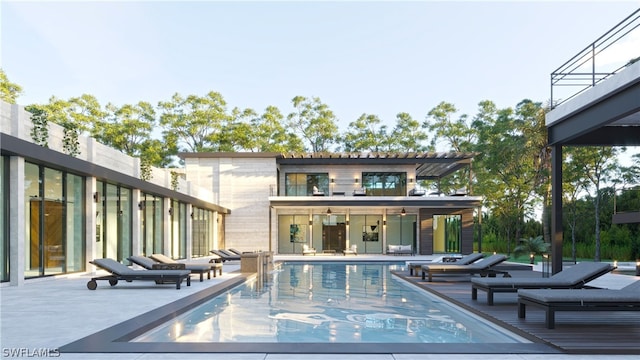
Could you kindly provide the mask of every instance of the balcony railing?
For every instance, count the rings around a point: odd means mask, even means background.
[[[622,70],[633,63],[640,60],[640,9],[638,9],[572,58],[551,73],[551,109],[573,98]]]

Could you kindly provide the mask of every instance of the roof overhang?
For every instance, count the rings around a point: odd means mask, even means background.
[[[278,196],[274,197],[269,197],[270,206],[276,208],[294,207],[299,208],[303,207],[310,208],[317,207],[321,208],[328,207],[344,207],[355,208],[359,207],[372,208],[388,208],[392,207],[421,208],[473,208],[481,206],[483,197],[479,196],[433,196],[413,197],[365,196],[340,196],[320,197],[298,196],[300,197],[288,196]]]
[[[416,168],[416,180],[428,180],[439,179],[471,164],[473,158],[479,154],[475,152],[467,152],[463,153],[455,152],[427,152],[425,153],[306,153],[298,154],[294,153],[282,154],[276,159],[277,164],[288,165],[406,165],[414,165]]]

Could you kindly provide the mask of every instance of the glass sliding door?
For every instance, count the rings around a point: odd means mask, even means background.
[[[0,281],[2,282],[9,281],[9,229],[8,225],[9,223],[8,219],[9,215],[9,200],[8,193],[9,195],[8,178],[8,160],[5,156],[0,156]]]
[[[85,187],[83,178],[72,174],[66,174],[66,181],[65,193],[66,203],[66,226],[65,230],[66,234],[65,238],[66,258],[66,272],[75,272],[84,270],[85,259],[84,250],[85,217],[84,194]]]
[[[462,219],[462,215],[433,215],[433,239],[434,253],[460,253],[460,248]]]
[[[40,240],[42,252],[41,259],[44,266],[44,275],[48,275],[59,274],[65,272],[65,260],[64,225],[66,221],[64,214],[63,193],[63,175],[61,171],[45,168],[43,187],[45,197],[40,204],[40,212],[34,207],[33,212],[39,214],[42,227],[42,231],[40,234]],[[35,206],[35,201],[31,203]]]

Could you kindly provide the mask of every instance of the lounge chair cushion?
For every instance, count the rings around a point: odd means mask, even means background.
[[[471,279],[472,283],[487,288],[512,288],[514,289],[527,287],[532,288],[559,287],[580,287],[599,275],[614,269],[610,264],[599,262],[581,262],[566,269],[548,278],[477,278]]]

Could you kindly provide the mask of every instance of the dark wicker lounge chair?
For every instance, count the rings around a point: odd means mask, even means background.
[[[240,260],[242,258],[238,255],[232,254],[223,250],[210,250],[210,252],[222,258],[223,262],[228,261]]]
[[[88,289],[93,290],[97,289],[97,280],[108,280],[111,286],[115,286],[119,280],[123,280],[129,282],[136,280],[149,280],[154,281],[158,284],[169,283],[176,283],[176,289],[180,289],[181,282],[186,279],[187,286],[190,286],[190,276],[191,272],[187,270],[134,270],[121,263],[109,258],[97,259],[89,262],[106,271],[112,274],[92,278],[87,284]]]
[[[200,274],[200,281],[203,281],[203,274],[206,273],[207,275],[207,279],[211,279],[211,271],[213,271],[213,276],[216,277],[216,270],[222,276],[222,263],[207,263],[185,262],[179,262],[163,254],[153,254],[149,257],[152,259],[163,265],[174,266],[184,265],[187,270],[191,270],[193,274],[194,273]]]
[[[495,269],[494,266],[507,260],[507,256],[500,254],[494,254],[476,262],[465,265],[461,265],[454,263],[430,264],[421,266],[423,281],[428,274],[428,281],[432,282],[432,275],[437,274],[448,274],[452,275],[457,274],[478,274],[482,276],[490,276],[494,277],[498,274],[502,274],[506,277],[510,276],[507,271]]]
[[[600,262],[581,262],[570,267],[548,278],[521,278],[499,279],[472,279],[472,299],[477,300],[477,291],[480,290],[487,292],[487,301],[489,305],[493,305],[494,293],[503,292],[516,292],[520,289],[542,289],[546,288],[561,289],[582,288],[587,283],[613,270],[613,266],[609,264]]]
[[[451,259],[450,261],[430,262],[424,261],[416,262],[412,262],[408,263],[408,266],[411,276],[417,276],[421,269],[421,265],[446,264],[467,265],[479,260],[485,256],[481,253],[473,253],[464,256],[458,259],[453,259],[450,257],[445,256],[443,259]]]
[[[640,311],[640,281],[636,281],[619,290],[601,289],[551,289],[529,290],[518,290],[518,318],[525,318],[527,305],[539,307],[545,310],[545,324],[548,329],[553,329],[555,326],[555,312],[560,311]]]

